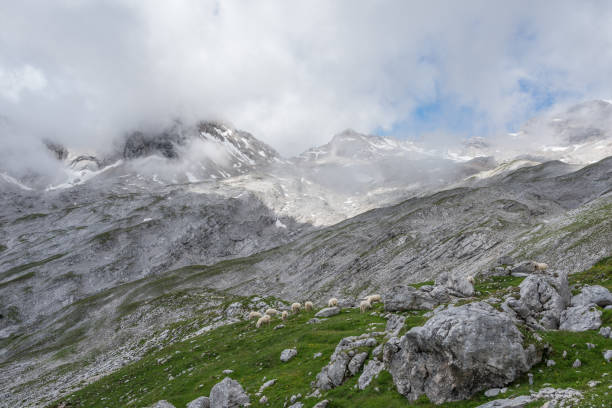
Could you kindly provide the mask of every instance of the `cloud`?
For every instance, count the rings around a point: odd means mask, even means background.
[[[40,138],[54,139],[79,149],[103,149],[111,145],[109,141],[134,128],[156,128],[179,116],[182,120],[219,119],[249,131],[286,155],[296,154],[313,145],[326,143],[334,133],[349,127],[365,132],[384,131],[403,138],[438,132],[485,136],[514,128],[539,111],[559,104],[612,95],[612,25],[612,4],[601,1],[542,1],[538,2],[436,1],[418,3],[402,1],[237,1],[179,0],[171,2],[129,1],[22,1],[5,3],[0,18],[0,114],[12,125],[0,133],[3,146],[38,147]],[[440,106],[439,115],[419,115],[424,106]],[[470,120],[460,119],[468,111]]]

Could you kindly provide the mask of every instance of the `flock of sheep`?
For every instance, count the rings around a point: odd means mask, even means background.
[[[264,324],[270,324],[272,316],[274,316],[280,313],[282,321],[287,319],[289,315],[289,311],[284,311],[280,312],[272,308],[268,308],[263,316],[260,312],[254,311],[249,312],[249,320],[257,318],[256,327],[259,328]],[[382,301],[381,295],[376,294],[367,296],[362,300],[360,302],[360,309],[361,313],[364,313],[371,308],[373,303]],[[539,271],[544,271],[548,269],[548,265],[545,263],[533,262],[535,269]],[[293,303],[291,306],[291,312],[295,314],[299,313],[302,309],[302,305],[299,303]],[[338,305],[338,298],[330,298],[328,301],[328,307],[334,307]],[[307,311],[312,311],[314,306],[311,301],[304,302],[304,309]],[[476,283],[473,276],[466,276],[466,280],[472,284]]]
[[[259,328],[264,324],[270,324],[272,316],[274,316],[280,313],[281,318],[283,321],[287,319],[289,315],[289,311],[284,311],[280,312],[274,308],[270,308],[265,311],[264,315],[256,311],[251,311],[248,316],[249,320],[257,318],[256,327]],[[360,302],[360,311],[364,313],[371,308],[373,303],[382,301],[381,295],[376,294],[374,295],[370,295]],[[293,303],[291,306],[291,312],[295,314],[299,313],[302,309],[302,305],[299,303]],[[309,312],[313,310],[314,306],[311,301],[304,302],[304,309]],[[338,298],[331,298],[328,302],[328,307],[334,307],[338,305]]]

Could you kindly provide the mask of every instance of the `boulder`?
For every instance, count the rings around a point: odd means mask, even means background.
[[[205,396],[201,396],[192,401],[188,403],[186,408],[208,408],[210,407],[210,403],[209,398]]]
[[[322,400],[313,406],[313,408],[327,408],[329,404],[329,401],[327,400]]]
[[[371,359],[365,366],[363,372],[358,380],[358,388],[361,390],[365,389],[371,382],[373,378],[377,377],[384,367],[383,363],[377,360]]]
[[[297,355],[297,349],[293,348],[291,349],[286,349],[281,352],[280,359],[283,362],[287,362]]]
[[[228,377],[227,377],[212,387],[209,398],[210,408],[237,408],[250,404],[250,399],[241,385],[236,381]]]
[[[612,293],[607,289],[601,286],[597,285],[591,286],[584,286],[580,294],[572,297],[571,302],[571,306],[587,306],[593,304],[603,307],[610,305],[612,305]]]
[[[601,311],[597,310],[595,306],[574,306],[568,308],[561,313],[559,329],[575,332],[580,332],[588,330],[597,330],[601,325]]]
[[[599,331],[599,334],[604,337],[607,338],[612,338],[612,329],[609,327],[601,327]]]
[[[436,282],[436,286],[441,286],[446,287],[450,291],[452,295],[463,297],[469,297],[474,295],[474,288],[472,283],[464,276],[457,275],[450,273],[442,273],[437,277]]]
[[[534,345],[523,346],[523,336],[506,313],[500,312],[485,302],[477,302],[456,307],[450,306],[437,313],[422,326],[413,328],[400,339],[392,338],[386,344],[383,353],[384,361],[393,378],[398,391],[410,400],[417,400],[423,393],[435,404],[469,398],[476,393],[489,388],[503,386],[529,370],[541,358]]]
[[[425,310],[423,309],[431,310],[439,304],[428,292],[420,290],[408,285],[398,285],[391,288],[389,292],[385,294],[383,301],[385,310],[388,311]]]
[[[507,299],[502,305],[502,309],[522,320],[532,327],[538,329],[557,329],[559,325],[561,312],[566,308],[570,301],[570,294],[568,282],[566,274],[562,274],[557,277],[546,274],[535,274],[529,276],[519,285],[520,291],[520,299],[518,300],[511,298]]]
[[[602,353],[605,360],[608,362],[612,361],[612,350],[606,350],[606,351]]]
[[[341,309],[338,307],[327,307],[322,309],[315,314],[315,317],[328,317],[333,316],[339,314]]]

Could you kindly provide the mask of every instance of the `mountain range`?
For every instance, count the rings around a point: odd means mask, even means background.
[[[417,142],[343,131],[326,144],[287,159],[249,133],[215,121],[186,125],[179,121],[158,132],[135,131],[104,152],[74,150],[50,140],[45,145],[61,169],[61,174],[19,176],[0,166],[0,370],[3,377],[16,379],[0,386],[5,402],[32,406],[51,401],[143,355],[162,342],[179,341],[205,328],[232,320],[225,306],[239,298],[272,297],[288,301],[308,298],[321,305],[330,295],[353,300],[373,291],[384,293],[396,285],[433,280],[444,271],[460,277],[485,274],[507,261],[538,260],[561,272],[583,270],[612,252],[612,102],[592,101],[576,105],[557,115],[534,118],[516,132],[497,139],[471,138],[454,148],[434,149]]]

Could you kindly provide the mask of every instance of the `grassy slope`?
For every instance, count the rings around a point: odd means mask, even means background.
[[[286,398],[297,393],[304,395],[310,392],[310,383],[327,362],[338,341],[343,337],[364,333],[372,323],[385,323],[383,318],[348,309],[318,325],[304,324],[313,314],[305,313],[291,317],[279,331],[272,328],[280,321],[274,321],[271,327],[255,330],[253,323],[243,322],[221,328],[178,344],[165,347],[63,399],[69,407],[115,407],[126,406],[143,407],[165,398],[180,408],[200,395],[208,395],[212,386],[226,376],[221,373],[225,368],[234,370],[230,377],[239,381],[251,395],[252,406],[261,406],[254,394],[265,380],[275,378],[279,381],[263,393],[270,399],[269,406],[283,406]],[[606,363],[602,356],[602,350],[612,349],[612,340],[604,338],[593,331],[581,333],[552,331],[539,333],[551,345],[542,362],[530,370],[534,375],[534,385],[529,386],[526,374],[516,380],[503,397],[517,396],[548,386],[564,388],[571,387],[584,392],[585,398],[579,406],[612,406],[612,392],[607,387],[612,384],[612,363]],[[329,399],[332,407],[433,407],[425,398],[411,403],[396,392],[390,375],[384,371],[365,391],[354,389],[358,377],[353,377],[340,387],[325,393],[323,397]],[[570,280],[573,285],[600,284],[612,290],[612,257],[603,260],[587,271],[573,275]],[[515,290],[521,278],[492,278],[476,284],[483,297],[496,296]],[[471,400],[444,404],[445,407],[474,407],[492,399],[480,393]],[[298,356],[286,364],[279,361],[281,350],[297,346]],[[425,319],[419,314],[408,313],[407,328],[422,324]],[[603,313],[604,325],[612,325],[612,310]],[[313,405],[320,399],[302,399],[307,408]],[[583,364],[578,370],[571,367],[577,357]],[[591,380],[598,380],[602,383],[591,388],[587,383]],[[547,368],[545,362],[549,358],[557,364]],[[323,352],[322,358],[312,359],[315,352]],[[596,344],[594,349],[587,349],[586,342]],[[564,350],[568,353],[567,359],[561,358]],[[529,406],[541,406],[541,402]],[[378,329],[384,325],[374,325]]]

